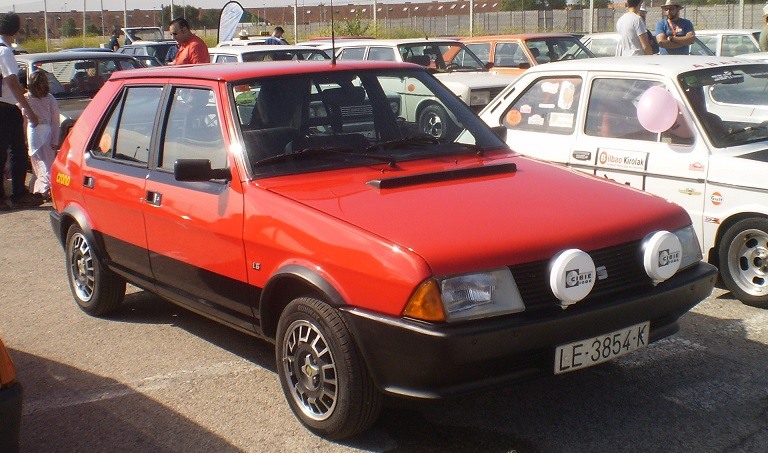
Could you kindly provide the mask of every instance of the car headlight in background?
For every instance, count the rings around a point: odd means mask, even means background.
[[[682,256],[680,266],[680,270],[684,269],[693,265],[702,260],[702,254],[698,239],[693,226],[689,224],[688,226],[674,231],[671,233],[675,234],[680,242],[682,250]]]
[[[525,307],[514,279],[508,268],[500,268],[482,272],[429,279],[419,286],[407,304],[403,315],[428,321],[455,321],[481,318],[525,311]]]
[[[490,101],[490,91],[478,90],[480,91],[471,91],[470,93],[469,106],[482,105],[487,105]]]

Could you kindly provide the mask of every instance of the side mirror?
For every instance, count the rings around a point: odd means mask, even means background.
[[[507,134],[507,129],[505,126],[501,125],[500,126],[496,126],[491,128],[491,129],[495,135],[501,139],[502,141],[506,142]]]
[[[201,182],[213,180],[222,180],[231,181],[231,169],[225,168],[212,169],[210,160],[204,159],[179,159],[174,162],[174,176],[177,181],[197,182]]]
[[[494,67],[494,62],[488,61],[490,62],[485,63],[485,67],[490,70],[491,69]]]
[[[518,68],[521,69],[529,69],[531,66],[532,65],[528,62],[521,62],[523,63],[519,63]]]

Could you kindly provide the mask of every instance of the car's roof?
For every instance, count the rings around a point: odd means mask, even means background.
[[[581,38],[582,40],[594,38],[614,38],[618,39],[619,38],[619,34],[615,32],[600,32],[598,33],[592,33],[586,34]]]
[[[538,65],[526,70],[526,73],[548,72],[562,70],[582,70],[637,73],[658,74],[674,77],[683,72],[708,67],[726,67],[730,65],[745,64],[767,64],[756,60],[728,57],[688,55],[677,58],[673,58],[667,55],[649,55],[651,56],[614,57],[592,58],[549,63],[544,65]]]
[[[253,37],[244,40],[240,39],[235,39],[218,42],[216,46],[217,47],[246,46],[253,45],[260,45],[264,43],[269,36],[260,36],[258,37]]]
[[[307,74],[326,72],[336,72],[359,69],[383,69],[402,68],[405,64],[411,69],[420,69],[418,65],[404,63],[377,61],[340,61],[333,64],[328,60],[314,60],[310,61],[300,60],[291,60],[288,61],[252,62],[236,64],[205,64],[157,67],[140,69],[133,69],[129,71],[118,71],[112,74],[109,80],[117,80],[123,78],[137,78],[141,77],[162,78],[184,78],[229,81],[236,81],[261,76],[283,76]]]
[[[322,50],[314,46],[274,45],[261,45],[257,46],[229,46],[209,48],[209,53],[224,54],[262,53],[278,51],[288,52],[291,51],[300,51],[323,52]]]
[[[409,39],[370,39],[348,40],[342,40],[336,41],[335,47],[370,46],[389,46],[393,47],[401,45],[416,44],[446,43],[450,44],[459,43],[457,40],[448,38],[435,38],[431,39],[417,38],[411,38]],[[329,45],[331,45],[330,41],[323,43]]]
[[[464,42],[489,41],[504,41],[538,39],[555,37],[560,38],[569,38],[578,39],[571,34],[563,33],[526,33],[524,34],[492,35],[467,37],[460,38],[460,41]]]
[[[132,60],[133,56],[112,52],[104,52],[100,51],[94,52],[58,52],[38,53],[19,55],[15,56],[18,61],[30,62],[45,61],[66,61],[71,60],[98,59],[111,60],[115,59]]]
[[[161,45],[176,45],[176,42],[173,40],[157,41],[141,40],[137,40],[139,41],[134,41],[130,44],[125,45],[121,47],[129,48],[136,47],[147,47]]]
[[[741,34],[750,35],[757,32],[762,31],[759,29],[704,29],[702,30],[696,29],[695,33],[698,35],[703,34],[703,35],[720,34]]]

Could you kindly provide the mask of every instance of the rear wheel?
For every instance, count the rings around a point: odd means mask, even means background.
[[[374,423],[380,412],[382,396],[375,387],[361,358],[350,332],[335,309],[320,300],[304,296],[293,301],[283,311],[278,325],[276,351],[277,368],[284,393],[293,412],[306,427],[317,434],[330,439],[341,439],[353,436],[366,430]]]
[[[762,308],[768,308],[768,219],[754,218],[739,221],[730,227],[725,233],[720,243],[719,252],[720,273],[722,280],[735,297],[746,304]]]
[[[101,259],[94,250],[90,241],[78,224],[71,226],[67,234],[66,247],[67,273],[72,293],[79,307],[87,313],[96,316],[101,316],[109,314],[119,307],[123,300],[126,288],[126,281],[105,268]]]

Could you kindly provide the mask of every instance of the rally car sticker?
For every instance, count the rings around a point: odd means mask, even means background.
[[[574,115],[571,113],[566,113],[552,112],[549,116],[549,125],[553,127],[568,128],[570,129],[573,125],[574,119]]]
[[[648,153],[646,152],[618,150],[604,148],[600,148],[598,152],[596,166],[603,168],[609,168],[626,170],[641,171],[646,170]]]

